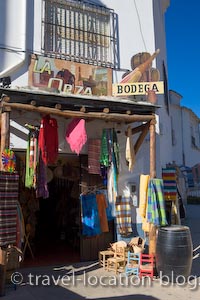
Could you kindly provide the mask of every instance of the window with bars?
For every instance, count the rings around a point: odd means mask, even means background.
[[[105,67],[119,69],[118,35],[118,25],[117,16],[114,11],[103,6],[98,6],[86,1],[77,1],[73,0],[69,1],[57,0],[43,0],[43,10],[42,14],[43,18],[42,22],[43,52],[48,55],[74,61]]]

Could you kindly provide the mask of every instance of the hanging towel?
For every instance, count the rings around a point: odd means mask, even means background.
[[[126,150],[126,160],[128,163],[128,167],[129,171],[132,171],[135,163],[135,154],[133,142],[132,135],[132,130],[130,126],[128,126],[127,133]]]
[[[19,175],[14,173],[0,173],[0,246],[2,246],[16,243],[17,235],[17,202],[19,194]]]
[[[69,124],[66,131],[66,140],[69,144],[72,152],[75,152],[78,156],[81,151],[82,147],[83,147],[87,140],[87,134],[85,128],[85,120],[83,119],[73,119]]]
[[[88,144],[88,173],[91,174],[95,174],[99,175],[101,174],[100,163],[100,158],[101,140],[99,139],[89,139]]]
[[[116,218],[117,228],[117,232],[123,236],[129,236],[132,232],[132,224],[131,213],[131,209],[130,202],[131,204],[131,199],[132,198],[123,196],[124,197],[120,197],[120,201],[117,201],[115,207],[116,205]]]
[[[148,205],[147,210],[148,208],[147,217],[147,221],[157,226],[163,226],[167,225],[166,213],[165,206],[164,198],[163,185],[163,180],[154,178],[149,180],[148,191]]]
[[[80,200],[81,200],[82,214],[82,234],[89,237],[91,236],[95,236],[101,233],[100,222],[96,198],[96,195],[94,194],[90,194],[86,195],[81,195]]]

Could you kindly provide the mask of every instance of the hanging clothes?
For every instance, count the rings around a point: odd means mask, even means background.
[[[135,163],[135,152],[133,143],[132,134],[132,130],[130,126],[128,126],[127,133],[126,150],[126,160],[128,164],[128,167],[129,171],[132,171]]]
[[[82,234],[85,236],[92,237],[90,236],[95,236],[101,233],[100,222],[99,214],[98,209],[96,198],[96,195],[94,194],[89,194],[85,195],[81,195],[80,197],[82,210]]]
[[[41,152],[42,158],[45,164],[46,165],[50,163],[54,164],[55,163],[58,156],[58,127],[57,122],[55,118],[51,118],[50,115],[47,115],[42,118],[40,126],[39,137],[39,149]]]
[[[37,182],[37,175],[38,155],[38,144],[39,128],[34,127],[36,128],[32,129],[31,130],[30,128],[27,142],[26,159],[26,167],[25,182],[25,186],[28,188],[36,188]]]
[[[85,120],[83,119],[73,119],[69,124],[66,131],[66,140],[69,144],[72,152],[75,152],[78,156],[80,153],[82,148],[85,144],[87,141],[87,135],[85,127]]]
[[[122,235],[122,236],[127,237],[132,233],[132,224],[131,211],[131,207],[130,202],[131,204],[131,199],[132,198],[123,196],[118,198],[115,207],[116,205],[116,216],[117,232]]]
[[[147,209],[148,209],[147,217],[147,221],[157,226],[164,226],[168,224],[167,221],[166,217],[165,204],[163,188],[163,180],[161,179],[154,178],[149,180],[148,189],[148,205]]]

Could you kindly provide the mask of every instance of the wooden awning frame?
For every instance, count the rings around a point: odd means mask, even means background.
[[[89,99],[84,97],[61,97],[58,95],[35,93],[18,90],[13,91],[8,89],[0,89],[1,95],[0,110],[1,108],[1,155],[5,148],[9,148],[10,138],[10,110],[23,110],[31,112],[35,112],[41,114],[50,114],[66,118],[83,118],[87,120],[95,120],[95,119],[120,123],[122,122],[127,124],[137,122],[143,122],[145,123],[132,129],[132,134],[140,133],[134,146],[135,153],[138,152],[148,132],[150,133],[150,178],[156,178],[156,144],[155,123],[156,125],[155,111],[157,107],[154,105],[144,103],[143,105],[122,99],[114,100],[93,98]],[[156,240],[156,227],[151,224],[149,236],[149,253],[155,254]],[[51,97],[51,100],[47,101],[47,97]]]

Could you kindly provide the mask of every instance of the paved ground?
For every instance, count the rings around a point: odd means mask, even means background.
[[[1,299],[10,300],[51,300],[55,299],[62,300],[76,300],[95,299],[104,300],[108,299],[113,300],[172,300],[182,300],[187,299],[196,300],[200,300],[200,257],[198,257],[199,249],[197,249],[194,254],[197,254],[193,261],[191,276],[192,278],[184,284],[179,285],[174,283],[169,283],[160,279],[156,279],[151,282],[148,278],[140,280],[138,277],[130,277],[127,283],[125,276],[114,276],[114,273],[105,271],[99,267],[98,262],[90,262],[82,264],[78,264],[63,266],[51,266],[43,268],[20,269],[19,272],[13,275],[13,279],[20,283],[15,291],[13,286],[9,285],[6,289],[6,295]],[[189,226],[191,231],[193,243],[193,249],[197,248],[200,244],[200,205],[189,205],[187,208],[187,217],[184,224]]]

